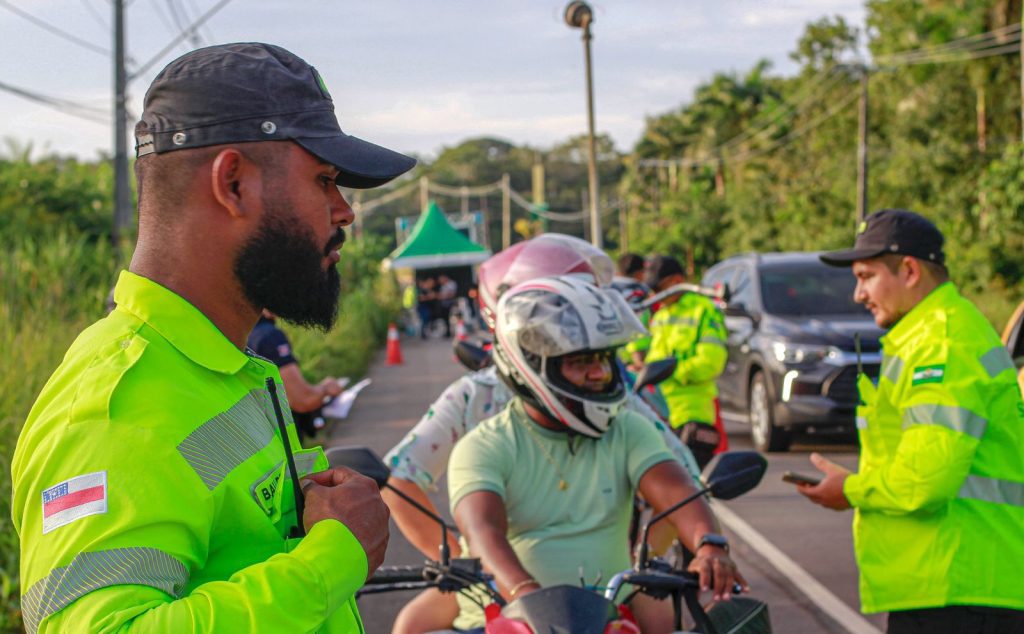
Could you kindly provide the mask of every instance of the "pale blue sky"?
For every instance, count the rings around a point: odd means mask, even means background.
[[[564,25],[561,15],[567,0],[474,1],[372,0],[233,0],[200,31],[208,43],[255,40],[283,45],[316,66],[332,91],[343,130],[397,149],[429,156],[468,137],[489,135],[543,148],[586,129],[581,33]],[[794,67],[787,57],[807,21],[838,13],[856,25],[863,25],[864,11],[861,0],[595,0],[594,50],[597,129],[610,133],[620,149],[629,150],[641,134],[645,116],[663,112],[689,100],[695,86],[720,70],[746,70],[762,56],[774,61],[776,72],[791,72]],[[60,39],[0,5],[0,82],[110,111],[112,75],[109,57]],[[0,136],[33,143],[38,148],[90,158],[111,146],[112,126],[79,119],[0,91]],[[215,0],[127,0],[128,52],[140,66],[175,36],[171,4],[196,17],[215,4]],[[2,0],[100,47],[111,48],[111,5],[109,0]],[[146,87],[161,67],[188,48],[182,45],[130,85],[130,109],[137,116]]]

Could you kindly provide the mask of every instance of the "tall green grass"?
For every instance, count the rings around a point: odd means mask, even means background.
[[[114,252],[107,244],[62,232],[46,239],[7,239],[0,243],[0,338],[0,350],[4,350],[4,364],[0,371],[0,631],[20,632],[18,542],[11,520],[10,462],[17,436],[34,400],[79,331],[103,315],[105,298],[115,278]]]
[[[4,364],[0,370],[0,632],[22,632],[20,609],[19,558],[18,539],[11,522],[11,495],[10,462],[19,431],[36,397],[78,333],[103,315],[105,299],[115,281],[118,268],[113,250],[105,243],[63,232],[44,238],[0,238],[0,348],[4,353]],[[379,275],[375,249],[357,242],[346,245],[340,267],[344,283],[341,314],[336,328],[327,334],[290,329],[305,370],[312,376],[331,374],[356,378],[362,375],[385,333],[387,322],[398,312],[398,292],[392,276]]]

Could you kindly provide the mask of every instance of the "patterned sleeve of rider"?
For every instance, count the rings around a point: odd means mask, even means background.
[[[413,482],[426,491],[435,489],[437,482],[445,472],[454,445],[467,431],[467,418],[471,402],[475,400],[477,386],[467,375],[452,383],[430,407],[419,421],[385,457],[385,462],[391,469],[392,476]]]

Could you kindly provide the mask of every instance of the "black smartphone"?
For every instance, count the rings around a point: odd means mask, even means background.
[[[821,482],[821,478],[793,472],[791,471],[786,471],[782,476],[782,481],[794,484],[802,484],[814,486]]]

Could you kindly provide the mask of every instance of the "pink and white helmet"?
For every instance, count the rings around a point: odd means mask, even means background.
[[[479,266],[479,284],[481,311],[486,323],[493,329],[498,301],[504,291],[523,282],[545,276],[580,274],[583,278],[600,286],[611,284],[615,269],[613,261],[606,253],[586,241],[565,234],[547,233],[531,239],[518,243],[498,253]]]

